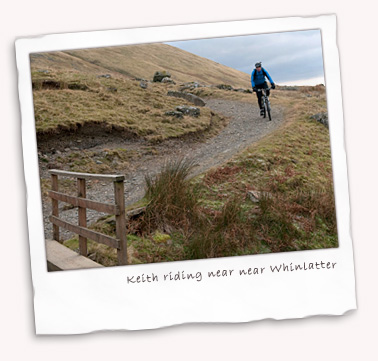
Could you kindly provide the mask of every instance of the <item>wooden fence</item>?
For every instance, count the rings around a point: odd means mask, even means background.
[[[127,250],[126,227],[124,189],[124,181],[125,177],[122,175],[107,175],[80,173],[57,170],[50,170],[52,185],[52,190],[48,193],[52,200],[52,216],[49,217],[53,225],[53,239],[60,242],[59,229],[60,227],[64,228],[79,235],[79,251],[81,255],[87,256],[87,238],[117,249],[118,261],[119,265],[127,265]],[[86,208],[102,212],[115,215],[116,219],[116,238],[114,238],[87,228],[86,213]],[[93,201],[86,198],[86,180],[94,180],[109,181],[114,183],[115,200],[114,204]],[[59,211],[58,204],[59,200],[68,203],[78,208],[78,225],[70,223],[59,218]],[[59,192],[58,181],[58,176],[77,178],[77,196],[72,196]]]

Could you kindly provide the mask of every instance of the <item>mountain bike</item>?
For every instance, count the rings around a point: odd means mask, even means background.
[[[269,120],[271,120],[271,107],[269,99],[269,97],[266,92],[272,88],[267,88],[265,89],[257,89],[257,91],[262,92],[261,104],[264,111],[264,113],[263,117],[266,118],[266,114],[268,113]]]

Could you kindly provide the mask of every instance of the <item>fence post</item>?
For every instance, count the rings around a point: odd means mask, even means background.
[[[59,217],[59,211],[58,204],[58,200],[52,199],[52,215],[56,217]],[[52,188],[53,191],[58,192],[58,176],[53,174],[51,174]],[[60,227],[54,224],[53,225],[53,239],[57,241],[58,242],[60,242],[59,228]]]
[[[86,182],[84,178],[77,178],[77,196],[82,198],[86,198]],[[78,225],[82,227],[86,227],[87,225],[86,214],[86,209],[87,208],[78,206]],[[87,238],[84,237],[79,235],[79,249],[80,255],[87,256]]]
[[[119,248],[117,251],[118,261],[119,265],[128,265],[127,254],[127,250],[126,227],[125,209],[124,190],[124,181],[123,180],[114,182],[115,198],[115,202],[119,209],[119,213],[116,217],[116,234],[119,241]]]

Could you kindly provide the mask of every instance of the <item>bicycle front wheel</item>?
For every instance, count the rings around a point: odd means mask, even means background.
[[[268,100],[266,103],[266,109],[268,113],[269,120],[271,121],[271,110],[270,103]]]
[[[263,112],[264,110],[263,118],[266,118],[267,108],[267,104],[265,100],[263,103]]]

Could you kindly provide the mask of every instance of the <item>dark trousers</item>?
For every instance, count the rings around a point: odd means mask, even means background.
[[[259,92],[256,92],[257,95],[259,108],[261,109],[262,105],[261,106],[262,92],[257,91]],[[262,84],[261,84],[254,86],[258,89],[267,89],[268,87],[267,83],[266,82]],[[267,91],[267,96],[269,96],[270,92],[270,90]]]

